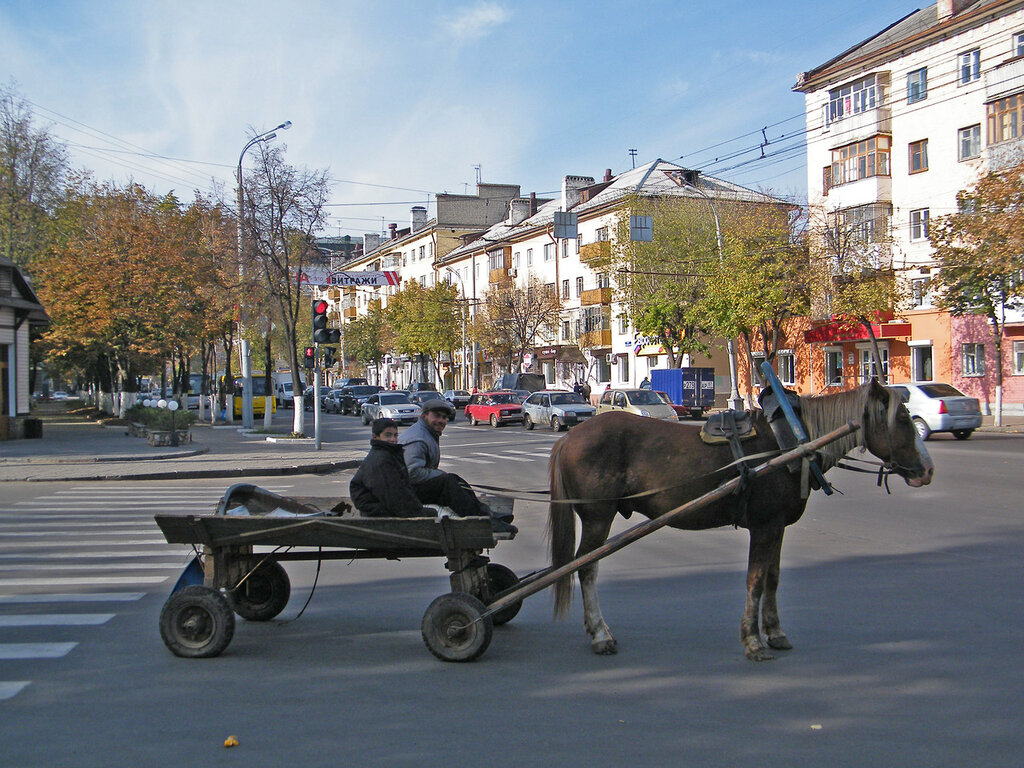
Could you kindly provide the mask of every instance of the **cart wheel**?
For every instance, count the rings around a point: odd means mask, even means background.
[[[277,561],[265,561],[258,566],[244,581],[239,588],[227,592],[228,603],[235,612],[244,619],[252,621],[267,621],[275,617],[285,608],[290,596],[290,580],[284,568]]]
[[[449,593],[435,599],[424,614],[421,626],[423,640],[432,654],[443,661],[464,662],[475,660],[488,648],[492,635],[493,623],[490,617],[481,618],[486,608],[476,597],[466,593]]]
[[[488,563],[486,569],[488,588],[491,599],[495,595],[518,584],[519,580],[515,573],[509,568],[503,565],[495,563]],[[491,620],[495,626],[506,624],[516,616],[522,607],[521,600],[493,614]]]
[[[189,586],[172,594],[165,603],[160,616],[160,634],[166,646],[177,656],[188,658],[204,658],[217,656],[229,645],[234,633],[234,615],[226,599],[220,592],[205,586]]]

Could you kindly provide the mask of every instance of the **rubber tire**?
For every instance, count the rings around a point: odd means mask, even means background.
[[[476,418],[475,414],[474,414],[469,417],[470,425],[476,427],[479,423],[479,422]]]
[[[922,440],[925,441],[929,439],[931,435],[931,431],[923,419],[916,417],[913,420],[914,426]]]
[[[492,597],[497,594],[518,584],[520,580],[511,569],[503,565],[491,562],[487,564],[486,569],[489,593]],[[491,620],[495,626],[506,624],[516,616],[522,607],[522,599],[493,614]]]
[[[696,420],[701,420],[703,417],[703,413],[702,409],[691,409],[689,415],[691,419]]]
[[[362,412],[361,417],[361,419],[364,426],[368,426],[370,422],[366,414]]]
[[[161,636],[165,644],[175,655],[185,658],[208,658],[220,655],[232,639],[235,627],[234,614],[226,598],[218,591],[205,586],[195,585],[181,589],[169,596],[162,609],[159,623]]]
[[[498,428],[499,424],[498,418],[496,414],[492,414],[490,417],[490,426],[495,429]]]
[[[426,610],[421,625],[421,635],[427,647],[434,656],[443,661],[454,662],[466,662],[474,660],[484,653],[491,641],[494,625],[490,617],[480,618],[486,609],[479,599],[467,593],[450,593],[436,598]]]
[[[280,614],[287,604],[290,596],[290,581],[286,571],[278,561],[264,561],[246,578],[240,588],[226,592],[227,599],[234,612],[244,619],[251,621],[268,621]]]
[[[954,437],[958,440],[965,440],[969,438],[973,432],[973,429],[963,429],[961,430],[954,430],[952,433]]]
[[[532,420],[528,414],[524,414],[522,423],[524,430],[533,430],[534,424]]]
[[[550,425],[552,432],[559,432],[563,430],[563,425],[559,421],[557,416],[552,416]]]

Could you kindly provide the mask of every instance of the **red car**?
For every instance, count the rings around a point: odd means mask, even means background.
[[[656,393],[666,404],[670,405],[680,419],[691,417],[692,413],[690,407],[674,404],[671,400],[668,394],[657,390]]]
[[[510,423],[521,423],[523,418],[521,402],[515,393],[507,391],[492,391],[473,395],[464,410],[466,416],[473,426],[483,422],[488,422],[495,428],[501,424]]]

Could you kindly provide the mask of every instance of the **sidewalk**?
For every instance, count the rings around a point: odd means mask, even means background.
[[[210,477],[239,477],[280,474],[320,473],[356,467],[366,451],[333,448],[327,443],[317,452],[312,439],[268,442],[265,435],[247,435],[240,433],[238,424],[212,427],[207,423],[192,426],[193,443],[178,447],[152,447],[142,438],[127,436],[125,426],[101,426],[94,421],[53,407],[36,414],[43,420],[43,438],[0,441],[0,481],[112,480],[123,479],[155,480]]]

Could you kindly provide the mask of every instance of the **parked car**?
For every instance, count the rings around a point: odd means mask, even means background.
[[[275,394],[278,408],[292,408],[294,404],[293,393],[293,383],[289,380],[277,381],[275,389]]]
[[[501,424],[521,422],[523,417],[522,404],[514,393],[507,391],[494,391],[471,395],[470,403],[465,406],[465,413],[471,425],[475,426],[480,423],[488,422],[495,428]]]
[[[548,425],[554,431],[559,431],[575,425],[595,415],[596,409],[588,403],[579,395],[570,392],[544,390],[532,394],[522,404],[522,421],[524,429],[531,430],[536,425]]]
[[[521,403],[526,401],[533,393],[533,391],[524,389],[513,389],[511,390],[506,390],[511,392],[518,398]]]
[[[402,424],[411,424],[415,422],[421,413],[420,406],[412,402],[406,394],[402,393],[385,391],[370,395],[362,405],[361,416],[363,425],[368,425],[377,418],[390,418]]]
[[[468,403],[471,397],[471,393],[464,390],[448,390],[443,393],[443,397],[456,408],[464,408]]]
[[[315,387],[310,386],[306,388],[303,394],[303,400],[304,410],[309,411],[313,410],[314,406],[313,396],[314,398]],[[327,396],[331,391],[331,388],[326,386],[321,386],[319,389],[319,396],[321,399],[321,405],[323,402],[323,398]]]
[[[336,380],[334,383],[334,388],[342,388],[347,386],[364,385],[368,384],[367,379],[362,377],[348,377]]]
[[[656,391],[644,389],[609,389],[602,394],[597,409],[598,414],[617,411],[624,411],[642,416],[671,421],[679,421],[674,409],[663,401]]]
[[[340,407],[341,413],[346,414],[359,415],[362,406],[370,396],[381,391],[381,387],[374,385],[355,385],[341,388]]]
[[[341,406],[341,396],[342,390],[334,387],[322,400],[322,409],[326,412],[332,412],[339,413]]]
[[[409,399],[414,403],[422,407],[425,402],[432,400],[446,400],[440,392],[429,390],[414,390],[409,395]]]
[[[922,439],[927,440],[934,432],[951,432],[956,439],[963,440],[968,439],[974,430],[980,426],[982,422],[979,400],[965,395],[950,384],[942,383],[932,383],[914,384],[905,383],[890,385],[890,389],[898,393],[905,404]]]
[[[68,396],[67,392],[58,390],[52,393],[52,400],[67,400]]]
[[[656,391],[656,394],[667,404],[672,408],[680,420],[691,417],[692,413],[690,407],[673,404],[667,392]]]

